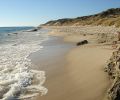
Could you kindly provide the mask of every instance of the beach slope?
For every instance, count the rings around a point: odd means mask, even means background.
[[[73,44],[75,48],[71,48],[65,53],[60,54],[59,49],[52,59],[47,57],[47,61],[45,61],[42,60],[42,63],[44,63],[47,65],[47,62],[48,61],[54,63],[49,63],[43,70],[48,70],[46,72],[47,76],[47,80],[45,84],[49,91],[47,95],[42,97],[40,96],[38,96],[36,100],[103,100],[106,95],[108,89],[110,85],[110,82],[108,78],[106,72],[105,74],[104,69],[106,62],[109,58],[110,57],[113,50],[110,49],[111,46],[98,44],[95,41],[95,36],[89,34],[85,36],[84,35],[74,34],[62,35],[62,33],[58,33],[64,38],[64,42],[68,42]],[[87,39],[89,42],[90,43],[82,46],[75,46],[75,45],[79,39]],[[63,55],[61,56],[55,56],[57,54]],[[54,35],[58,35],[56,31]],[[60,48],[63,50],[64,52],[64,48]],[[52,51],[56,50],[54,49],[54,47]],[[52,68],[49,71],[48,69]],[[59,61],[58,59],[59,57]]]

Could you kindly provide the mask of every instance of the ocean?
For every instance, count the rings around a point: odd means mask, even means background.
[[[0,100],[11,100],[10,98],[22,99],[31,98],[41,93],[41,95],[45,95],[46,94],[48,90],[43,86],[43,82],[44,83],[46,78],[45,76],[45,72],[43,71],[39,71],[32,69],[30,69],[31,67],[34,68],[35,65],[30,61],[32,60],[28,58],[31,53],[36,52],[39,50],[43,49],[43,47],[41,44],[42,42],[47,40],[48,38],[47,31],[43,29],[37,30],[39,31],[34,32],[26,31],[34,28],[32,27],[1,27],[0,30]]]

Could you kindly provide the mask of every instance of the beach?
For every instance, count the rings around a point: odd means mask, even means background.
[[[31,56],[33,63],[37,65],[36,69],[40,70],[44,70],[46,73],[46,79],[45,86],[48,90],[48,92],[45,96],[41,96],[41,95],[34,99],[35,100],[107,100],[107,92],[110,86],[111,86],[111,82],[108,77],[107,73],[104,72],[104,68],[106,65],[108,60],[112,54],[113,50],[114,51],[111,47],[111,45],[105,44],[100,44],[96,42],[97,36],[96,34],[88,34],[84,35],[83,33],[81,34],[76,34],[68,32],[59,32],[53,29],[53,31],[48,33],[53,39],[54,40],[45,41],[47,42],[43,43],[44,47],[44,51],[40,51],[36,53]],[[89,41],[89,43],[88,44],[80,46],[76,46],[76,43],[85,39]]]
[[[120,100],[120,0],[115,1],[113,0],[92,0],[94,1],[88,0],[84,1],[80,0],[28,0],[30,1],[24,0],[1,0],[0,6],[1,10],[0,23],[0,100]]]

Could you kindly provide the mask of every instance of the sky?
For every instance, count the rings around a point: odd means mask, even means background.
[[[0,27],[9,26],[37,26],[41,24],[45,23],[50,20],[54,20],[64,18],[73,18],[98,13],[107,9],[112,8],[120,8],[120,0],[0,0]]]

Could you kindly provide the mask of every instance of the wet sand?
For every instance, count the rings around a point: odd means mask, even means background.
[[[51,37],[50,40],[47,41],[42,44],[44,46],[44,50],[38,51],[38,52],[31,55],[32,61],[36,66],[36,68],[34,69],[42,70],[46,72],[46,81],[44,86],[47,88],[48,88],[48,94],[44,96],[38,96],[38,97],[34,99],[37,100],[54,100],[58,99],[59,100],[59,97],[63,94],[65,93],[62,91],[67,91],[65,83],[66,83],[67,77],[62,78],[62,73],[64,77],[66,73],[66,69],[65,67],[67,63],[66,61],[66,57],[67,53],[71,50],[70,49],[74,47],[74,44],[69,43],[65,43],[63,40],[63,38],[55,37]],[[68,85],[68,82],[67,83]]]
[[[104,47],[99,46],[92,44],[87,45],[79,47],[75,47],[75,43],[73,41],[71,37],[67,37],[67,40],[59,38],[54,37],[53,39],[48,41],[42,44],[45,46],[44,50],[38,52],[31,55],[33,63],[37,65],[38,66],[34,69],[42,70],[46,71],[46,76],[47,78],[45,83],[45,87],[47,87],[49,91],[47,95],[43,96],[39,96],[34,100],[103,100],[106,94],[106,92],[110,84],[109,80],[106,74],[103,70],[104,67],[106,62],[109,58],[111,55],[112,50],[107,49]],[[71,41],[74,43],[68,43],[63,41]]]

